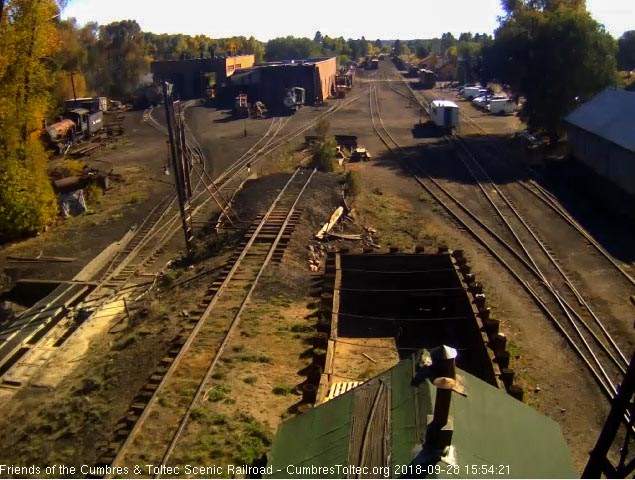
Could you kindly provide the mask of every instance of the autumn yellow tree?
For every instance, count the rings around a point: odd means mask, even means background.
[[[58,47],[58,39],[55,21],[59,14],[58,4],[53,0],[5,0],[2,4],[0,23],[0,123],[0,240],[5,241],[36,233],[44,229],[55,220],[58,211],[54,194],[46,171],[47,155],[40,140],[43,124],[51,104],[50,90],[55,79],[50,73],[45,59],[50,57]]]

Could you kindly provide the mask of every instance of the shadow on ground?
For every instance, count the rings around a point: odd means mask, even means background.
[[[609,187],[589,170],[572,160],[542,161],[545,152],[524,150],[506,136],[489,136],[464,136],[470,150],[476,157],[493,181],[500,185],[513,182],[534,180],[549,192],[586,231],[614,257],[626,263],[635,262],[635,222],[621,213],[607,202],[604,193]],[[403,147],[401,151],[406,159],[419,169],[421,173],[436,179],[444,179],[474,186],[475,181],[454,152],[454,147],[438,135],[434,136],[434,129],[426,124],[416,124],[413,129],[413,138],[439,139],[435,142],[430,141],[413,146]],[[410,175],[390,152],[376,157],[375,163],[399,172],[403,175]]]

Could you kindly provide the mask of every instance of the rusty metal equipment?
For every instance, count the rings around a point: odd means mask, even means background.
[[[357,136],[351,135],[335,135],[335,140],[337,145],[350,151],[352,151],[358,147]]]
[[[361,147],[358,147],[353,150],[351,154],[350,160],[351,162],[356,161],[367,161],[371,160],[371,156],[369,152],[365,148]]]

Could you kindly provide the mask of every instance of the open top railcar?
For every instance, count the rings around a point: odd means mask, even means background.
[[[426,69],[419,69],[418,77],[419,79],[419,88],[426,89],[433,89],[436,85],[436,75],[433,71]]]

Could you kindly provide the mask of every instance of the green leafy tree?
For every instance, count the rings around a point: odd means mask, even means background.
[[[414,51],[416,56],[421,59],[427,57],[431,52],[431,44],[429,40],[415,40],[412,44],[410,48]]]
[[[530,128],[545,131],[554,142],[562,131],[561,119],[572,110],[607,86],[616,83],[616,42],[576,1],[550,2],[544,1],[534,8],[519,2],[509,11],[496,32],[494,42],[483,50],[483,77],[488,80],[492,79],[511,86],[516,94],[525,96],[526,100],[522,112]]]
[[[479,43],[468,41],[459,41],[456,47],[458,60],[457,65],[457,79],[463,83],[474,82],[477,78],[476,68],[479,62],[481,47]]]
[[[100,27],[98,45],[101,54],[98,63],[105,92],[109,96],[120,98],[130,95],[138,84],[141,77],[149,72],[149,63],[145,53],[145,39],[137,22],[133,20],[116,22]],[[180,54],[189,50],[186,40],[181,36],[178,40],[175,50]]]
[[[49,62],[41,61],[54,55],[59,41],[58,34],[54,21],[60,13],[57,4],[51,0],[7,0],[2,6],[2,20],[0,24],[0,106],[0,240],[4,241],[36,233],[44,229],[56,219],[57,205],[46,170],[47,156],[39,138],[52,101],[50,93],[54,83],[54,76],[49,73]]]
[[[303,59],[320,56],[322,51],[319,45],[307,38],[298,38],[291,36],[273,39],[266,43],[265,52],[265,56],[268,61],[273,61],[289,59]]]
[[[618,41],[618,57],[617,55],[618,67],[621,70],[635,70],[635,29],[624,33]]]
[[[442,36],[440,42],[441,53],[446,53],[448,49],[456,45],[457,41],[453,34],[449,32],[442,34]]]
[[[328,140],[323,142],[317,142],[311,146],[312,158],[312,165],[319,169],[320,171],[329,172],[333,172],[337,169],[336,156],[336,143],[332,140]]]

